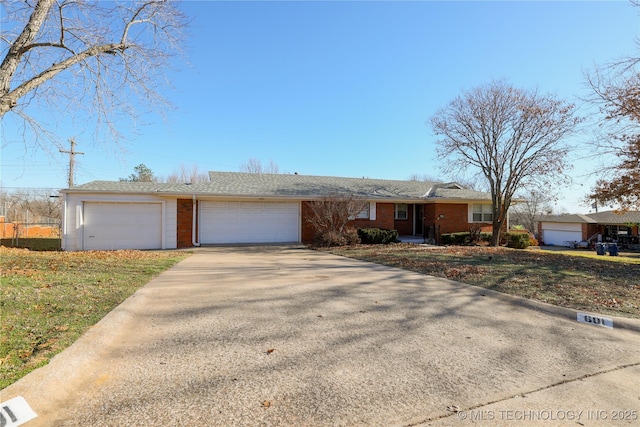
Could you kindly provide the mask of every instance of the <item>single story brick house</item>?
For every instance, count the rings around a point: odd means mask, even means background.
[[[367,201],[369,205],[352,221],[355,228],[374,227],[398,230],[400,235],[417,235],[468,231],[472,224],[488,226],[492,219],[490,194],[466,189],[455,183],[386,180],[363,178],[350,178],[288,174],[266,174],[223,172],[210,172],[210,182],[190,184],[96,181],[60,191],[64,200],[62,240],[62,250],[171,249],[213,244],[311,242],[315,234],[306,221],[310,214],[308,202],[339,194],[352,194]]]
[[[639,243],[640,212],[633,211],[622,213],[610,211],[596,213],[548,216],[541,220],[538,225],[539,239],[541,244],[561,246],[573,246],[578,243],[591,241],[618,242],[624,247],[629,246],[634,249]]]

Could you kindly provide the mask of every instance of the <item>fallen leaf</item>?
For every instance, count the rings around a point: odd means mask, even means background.
[[[460,407],[457,405],[449,405],[448,407],[447,405],[447,410],[451,412],[458,412],[460,411]]]
[[[265,352],[268,354],[270,354],[274,352],[276,350],[273,348],[269,349]]]
[[[265,408],[269,408],[271,405],[272,404],[271,401],[267,400],[266,400],[261,403],[261,406]]]

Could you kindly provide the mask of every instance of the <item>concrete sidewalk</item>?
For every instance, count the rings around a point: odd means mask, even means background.
[[[50,363],[2,391],[1,402],[22,395],[39,416],[26,426],[137,426],[160,425],[205,426],[276,426],[541,425],[637,425],[640,409],[640,334],[632,330],[603,328],[580,323],[516,298],[498,297],[485,290],[442,279],[294,247],[203,248],[141,289]]]

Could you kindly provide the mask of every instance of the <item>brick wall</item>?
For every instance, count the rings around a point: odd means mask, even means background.
[[[600,232],[598,224],[593,224],[585,223],[583,224],[582,225],[582,240],[585,241],[591,237],[592,236]]]
[[[437,203],[424,205],[425,223],[428,231],[430,226],[437,226],[439,233],[463,232],[469,231],[468,214],[467,204],[455,204]],[[358,219],[351,221],[350,225],[356,228],[366,228],[373,227],[387,229],[396,229],[402,235],[409,235],[413,233],[413,205],[409,205],[409,216],[407,220],[394,220],[394,203],[376,203],[376,220]],[[191,199],[177,199],[177,248],[192,247],[192,231],[193,203]],[[312,214],[307,201],[301,203],[301,242],[309,243],[313,241],[315,236],[315,231],[306,220]]]
[[[177,199],[177,247],[179,248],[192,247],[192,234],[193,212],[193,201],[190,199]]]
[[[305,243],[310,243],[314,241],[315,232],[313,228],[306,220],[311,216],[311,210],[307,202],[301,202],[301,241]]]
[[[439,232],[442,234],[460,232],[468,232],[470,225],[468,219],[468,204],[437,204],[429,205],[430,215],[428,215],[430,222],[427,222],[427,225],[435,224],[435,225],[439,226]]]
[[[351,221],[350,224],[357,229],[362,228],[373,228],[394,229],[394,203],[376,203],[376,220],[358,219]]]
[[[368,228],[373,227],[377,228],[394,229],[394,203],[376,203],[376,220],[358,219],[352,221],[348,224],[356,228]],[[302,225],[301,241],[305,243],[312,243],[315,237],[315,230],[309,224],[307,220],[311,214],[311,210],[308,205],[308,202],[303,202],[301,215]]]

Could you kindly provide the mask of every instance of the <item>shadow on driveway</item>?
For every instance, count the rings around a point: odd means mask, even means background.
[[[117,425],[262,426],[364,426],[415,425],[435,420],[458,425],[451,409],[476,408],[604,373],[640,364],[640,339],[638,334],[589,326],[522,305],[517,298],[499,297],[489,291],[442,279],[291,246],[273,246],[204,248],[152,281],[113,312],[69,350],[3,392],[3,399],[22,393],[40,416],[31,425]],[[610,396],[617,404],[638,406],[637,393],[629,390]],[[96,349],[96,336],[101,338],[101,348]],[[585,409],[594,402],[584,402]]]

